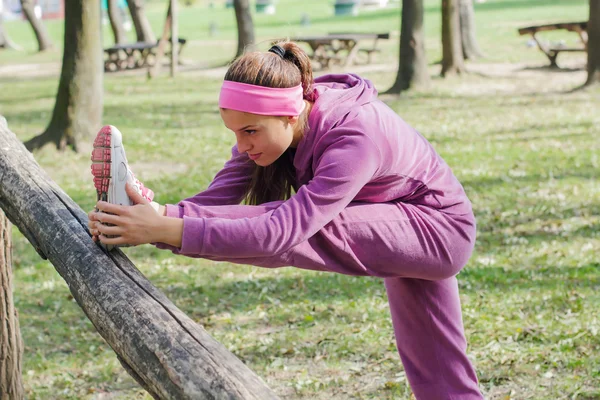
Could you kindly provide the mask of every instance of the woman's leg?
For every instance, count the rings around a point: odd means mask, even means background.
[[[467,344],[464,333],[458,287],[456,278],[452,277],[442,280],[434,281],[406,278],[386,278],[385,282],[397,345],[408,380],[417,399],[442,399],[463,400],[482,399],[474,369],[466,355]]]
[[[406,277],[433,280],[445,279],[456,275],[466,263],[472,251],[475,235],[475,223],[472,215],[460,216],[449,216],[428,207],[397,202],[383,203],[352,203],[333,220],[308,240],[272,257],[237,258],[234,254],[223,257],[206,257],[215,260],[269,267],[293,266],[304,269],[329,271],[352,275],[386,277]],[[277,208],[282,202],[273,202],[258,206],[198,206],[193,208],[193,217],[234,219],[255,217]],[[163,248],[168,246],[157,245]]]

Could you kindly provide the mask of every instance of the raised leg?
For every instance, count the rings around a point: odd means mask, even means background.
[[[398,202],[383,203],[352,203],[333,220],[308,240],[272,257],[238,258],[234,254],[222,257],[204,257],[216,260],[248,264],[264,267],[294,266],[302,269],[324,270],[351,275],[386,277],[404,277],[437,280],[452,277],[460,271],[470,256],[475,238],[475,222],[472,215],[450,216],[428,207]],[[235,219],[240,218],[250,218],[274,211],[281,203],[275,202],[257,206],[234,205],[230,206],[200,206],[187,202],[180,202],[179,214],[169,214],[181,217],[185,214],[190,217]],[[163,249],[168,246],[157,245]]]

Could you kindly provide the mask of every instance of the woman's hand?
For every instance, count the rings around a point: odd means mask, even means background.
[[[164,227],[163,228],[164,219],[149,202],[139,194],[128,184],[126,184],[126,191],[131,200],[134,202],[134,206],[121,206],[102,201],[97,202],[98,212],[90,212],[88,225],[94,241],[100,240],[103,244],[117,245],[121,245],[125,244],[134,245],[157,242],[160,242]],[[108,226],[101,223],[107,223],[115,226]],[[106,236],[118,236],[110,238]]]
[[[97,220],[96,215],[99,213],[95,210],[94,210],[88,213],[88,227],[90,232],[92,236],[93,241],[96,242],[98,241],[99,232],[96,228],[96,222]]]

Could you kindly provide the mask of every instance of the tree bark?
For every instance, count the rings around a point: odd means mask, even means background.
[[[178,0],[170,0],[169,6],[171,13],[171,21],[170,25],[171,29],[171,66],[170,64],[171,77],[175,77],[177,71],[177,67],[179,62],[178,57],[178,49],[179,45],[178,36]]]
[[[465,59],[473,59],[482,57],[483,55],[478,44],[476,37],[475,12],[474,11],[473,0],[459,0],[459,22],[461,33],[463,55]]]
[[[242,55],[247,47],[255,44],[255,35],[253,22],[250,9],[249,0],[234,0],[234,5],[238,30],[238,45],[236,54],[236,58]]]
[[[125,31],[123,27],[123,22],[119,11],[118,4],[118,0],[107,0],[107,9],[108,15],[112,29],[113,33],[114,39],[115,44],[121,44],[126,42],[126,35]]]
[[[61,75],[54,109],[51,121],[44,133],[31,139],[26,143],[26,147],[32,151],[48,143],[54,143],[58,149],[65,149],[68,145],[76,151],[90,151],[89,144],[93,136],[100,127],[103,108],[103,66],[101,38],[100,0],[65,0],[65,26],[63,59]]]
[[[37,18],[34,10],[35,2],[32,0],[20,0],[22,9],[25,16],[27,20],[28,20],[32,27],[38,43],[39,51],[41,52],[52,48],[53,46],[44,24],[42,20]]]
[[[588,38],[588,60],[587,64],[588,76],[585,86],[600,82],[600,0],[590,0],[590,8],[589,21],[587,26]]]
[[[159,70],[162,63],[162,59],[164,55],[168,40],[169,33],[172,31],[171,26],[173,18],[172,13],[171,3],[169,0],[169,5],[168,7],[162,34],[158,42],[158,47],[156,53],[154,65],[149,67],[147,77],[148,75],[149,80],[157,75]],[[173,51],[173,47],[171,43],[171,51]]]
[[[453,74],[459,74],[465,71],[464,60],[461,42],[460,22],[458,8],[458,0],[442,0],[442,45],[443,49],[442,70],[441,75],[445,76]]]
[[[74,298],[102,336],[113,349],[124,367],[155,399],[253,399],[260,400],[277,399],[276,395],[243,363],[176,307],[142,275],[118,248],[108,253],[92,241],[87,226],[87,214],[50,179],[6,125],[6,121],[0,117],[0,207],[11,221],[30,242],[41,256],[48,259],[66,282]]]
[[[139,42],[154,43],[156,42],[156,38],[153,32],[150,24],[145,13],[143,0],[128,0],[128,5],[134,26],[136,31],[137,41]]]
[[[395,83],[386,93],[397,94],[412,87],[429,85],[430,80],[424,42],[423,24],[424,20],[424,7],[423,0],[403,0],[401,12],[401,30],[399,54],[399,68]]]
[[[0,0],[0,49],[4,48],[15,49],[19,49],[19,47],[11,41],[4,29],[3,19],[4,9],[3,4],[3,0]]]
[[[22,367],[23,345],[19,327],[18,314],[14,306],[12,292],[11,241],[11,225],[1,208],[0,211],[0,399],[19,400],[25,398],[21,376]]]

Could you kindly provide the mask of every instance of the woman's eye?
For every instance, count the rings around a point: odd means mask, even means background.
[[[245,132],[249,134],[250,135],[252,135],[257,131],[253,130],[246,130]]]

